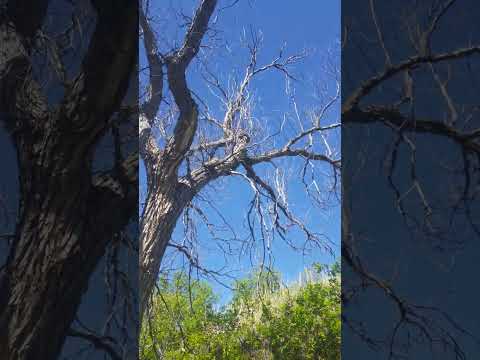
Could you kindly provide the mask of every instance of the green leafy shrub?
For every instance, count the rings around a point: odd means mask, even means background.
[[[333,266],[315,265],[314,269],[317,279],[282,287],[279,274],[274,272],[259,271],[244,279],[237,281],[231,302],[221,309],[216,309],[217,299],[208,283],[195,281],[189,282],[188,277],[182,273],[176,274],[171,282],[165,280],[159,281],[159,290],[155,296],[150,319],[144,321],[141,333],[140,360],[156,360],[160,355],[162,359],[237,360],[249,359],[296,360],[340,360],[340,271],[339,264]]]

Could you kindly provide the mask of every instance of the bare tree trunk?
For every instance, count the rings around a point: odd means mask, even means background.
[[[96,241],[86,233],[85,227],[76,223],[64,223],[65,219],[62,214],[51,214],[49,219],[38,220],[38,212],[29,210],[20,228],[14,255],[10,262],[11,272],[2,285],[2,313],[1,326],[3,334],[0,339],[0,349],[7,359],[52,359],[57,358],[74,317],[82,295],[87,287],[89,276],[103,253],[102,245],[106,241]],[[62,193],[54,201],[68,200]],[[70,208],[68,212],[76,218],[76,209]],[[55,239],[54,243],[48,239]]]
[[[201,186],[196,186],[187,181],[181,181],[178,175],[178,170],[193,142],[198,124],[198,108],[187,85],[186,72],[189,65],[198,52],[203,37],[208,28],[208,24],[218,0],[202,0],[195,14],[182,47],[166,59],[160,59],[155,36],[144,14],[140,11],[140,21],[144,34],[144,38],[150,70],[150,82],[152,87],[149,98],[141,108],[139,133],[140,147],[140,154],[146,164],[148,181],[148,195],[140,226],[140,314],[142,318],[159,273],[162,259],[178,218]],[[155,124],[154,120],[163,96],[164,65],[167,69],[168,83],[179,112],[173,135],[169,140],[165,149],[160,150],[151,132]]]
[[[193,197],[193,193],[188,186],[180,183],[173,183],[164,185],[148,196],[140,228],[140,245],[141,243],[140,256],[140,313],[141,319],[148,304],[149,298],[153,291],[159,274],[161,262],[177,222],[183,211]]]
[[[107,244],[115,232],[125,227],[130,217],[132,205],[136,203],[134,192],[124,199],[104,190],[112,185],[110,177],[101,177],[92,182],[88,164],[83,164],[85,158],[81,147],[72,146],[68,139],[48,136],[49,131],[45,131],[47,139],[52,139],[50,143],[42,147],[36,147],[34,142],[25,141],[17,144],[20,163],[21,205],[20,210],[21,214],[14,243],[1,279],[0,318],[0,351],[4,359],[56,359],[59,354],[92,272],[104,253]],[[111,217],[110,208],[105,208],[105,203],[116,208],[115,217]],[[130,167],[136,166],[133,156],[125,163]]]

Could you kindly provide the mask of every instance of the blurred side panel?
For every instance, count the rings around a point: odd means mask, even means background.
[[[1,0],[0,5],[0,352],[2,359],[132,359],[138,356],[138,55],[138,2],[134,0],[101,1],[97,0]]]
[[[479,116],[480,62],[480,4],[476,1],[412,1],[342,0],[342,160],[343,181],[342,248],[342,359],[475,359],[480,352],[480,317],[478,310],[480,295],[476,282],[480,252],[480,120]]]

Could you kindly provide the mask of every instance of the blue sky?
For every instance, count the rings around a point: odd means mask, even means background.
[[[250,30],[261,31],[263,39],[259,63],[268,63],[277,55],[280,48],[285,44],[285,54],[290,55],[307,49],[310,55],[292,70],[299,80],[295,85],[297,104],[301,112],[314,108],[320,100],[314,96],[314,87],[325,88],[328,94],[332,94],[335,86],[334,79],[326,75],[324,69],[326,62],[330,62],[339,67],[339,56],[333,57],[329,51],[335,48],[339,41],[340,27],[340,1],[289,1],[281,2],[240,0],[236,5],[217,12],[218,17],[214,18],[214,29],[219,30],[214,36],[206,39],[205,44],[216,44],[215,51],[205,48],[202,55],[208,59],[209,65],[224,82],[236,74],[241,76],[249,59],[248,52],[239,44],[242,33],[248,34]],[[275,126],[279,124],[283,113],[292,111],[292,105],[285,93],[285,78],[275,73],[259,77],[252,89],[256,99],[255,115]],[[253,194],[243,180],[230,179],[213,190],[206,190],[205,195],[216,200],[217,208],[239,233],[244,234],[245,209]],[[293,180],[289,198],[298,214],[308,214],[307,221],[313,230],[323,233],[338,244],[340,237],[340,213],[338,205],[322,211],[307,204],[303,189]],[[290,281],[297,278],[299,272],[314,261],[331,262],[332,257],[320,251],[316,251],[306,256],[293,252],[279,238],[272,243],[272,252],[275,268],[281,272],[284,279]],[[163,8],[152,7],[150,15],[159,18],[156,29],[160,35],[160,48],[167,49],[176,40],[177,45],[182,39],[183,33],[172,18],[173,10],[183,9],[185,14],[191,16],[198,1],[188,0],[178,0]],[[200,258],[204,266],[214,268],[225,265],[219,253],[211,248],[212,242],[206,230],[199,228]],[[222,110],[216,100],[206,89],[196,70],[196,64],[192,64],[188,79],[191,88],[213,107],[212,112]],[[246,271],[251,268],[249,258],[228,258],[228,268]],[[224,301],[228,297],[228,291],[214,284],[214,288]],[[332,122],[339,120],[338,104],[328,115]],[[182,226],[177,226],[173,240],[181,239]],[[142,166],[140,181],[141,186],[145,187],[145,174]],[[230,2],[220,0],[217,10],[227,6]],[[291,236],[302,242],[299,232],[292,232]],[[140,55],[141,66],[146,62],[141,50]],[[215,219],[215,213],[207,209],[208,215]],[[260,168],[258,173],[263,173],[264,169]],[[293,166],[293,171],[299,170]]]

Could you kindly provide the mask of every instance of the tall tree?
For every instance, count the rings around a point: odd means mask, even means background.
[[[314,202],[325,188],[316,187],[321,164],[326,164],[331,178],[336,179],[340,166],[340,159],[327,141],[327,135],[336,133],[340,126],[338,122],[325,120],[325,116],[338,98],[340,89],[310,117],[287,117],[262,124],[252,115],[251,84],[258,75],[268,72],[277,72],[291,82],[295,79],[291,72],[292,66],[303,59],[304,54],[285,56],[283,48],[271,62],[261,64],[259,59],[260,39],[253,31],[248,47],[251,58],[242,77],[230,90],[213,71],[204,71],[204,79],[221,100],[220,117],[205,104],[192,89],[187,80],[187,71],[194,60],[199,58],[201,47],[210,30],[209,23],[216,11],[217,0],[201,0],[191,20],[188,16],[182,17],[190,20],[181,45],[166,50],[163,43],[159,43],[154,24],[148,16],[148,1],[139,15],[148,66],[148,88],[146,97],[140,108],[140,155],[145,165],[147,177],[147,190],[140,222],[140,277],[141,315],[145,312],[167,248],[171,246],[182,252],[197,265],[190,247],[172,242],[172,234],[181,214],[188,216],[194,211],[203,219],[206,212],[194,205],[204,188],[224,178],[235,177],[245,180],[255,194],[250,206],[246,210],[251,239],[258,235],[266,244],[268,236],[275,234],[288,241],[287,231],[294,229],[301,231],[308,242],[320,246],[325,245],[321,236],[310,229],[303,220],[293,212],[287,198],[286,187],[280,176],[275,179],[267,178],[261,165],[270,165],[279,172],[287,167],[285,159],[297,159],[301,173],[299,182],[304,184],[306,193]]]

